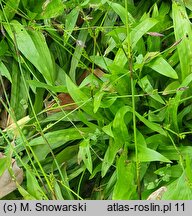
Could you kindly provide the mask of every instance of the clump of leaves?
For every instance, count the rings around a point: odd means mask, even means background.
[[[191,82],[192,78],[190,62],[192,50],[191,37],[191,17],[192,5],[187,1],[111,1],[107,0],[93,1],[63,1],[59,0],[41,1],[34,5],[31,1],[16,0],[0,1],[1,32],[0,41],[0,72],[1,78],[0,93],[1,131],[0,150],[7,156],[12,148],[11,158],[15,159],[24,172],[24,180],[18,189],[23,199],[144,199],[155,197],[159,199],[192,199],[191,186],[192,177],[191,168],[192,149],[191,144]]]

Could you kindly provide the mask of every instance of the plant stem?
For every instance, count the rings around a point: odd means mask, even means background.
[[[133,117],[133,124],[134,138],[135,150],[136,166],[136,170],[137,188],[138,197],[141,201],[141,193],[140,176],[140,164],[138,156],[138,152],[137,137],[136,121],[135,108],[135,87],[133,73],[133,60],[131,42],[129,26],[128,11],[128,4],[127,0],[125,0],[126,16],[126,22],[127,38],[127,42],[128,56],[127,54],[128,62],[128,69],[130,72],[131,85],[132,99]]]

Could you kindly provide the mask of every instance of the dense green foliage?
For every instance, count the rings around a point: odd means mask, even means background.
[[[167,186],[167,191],[163,194],[162,199],[192,199],[192,149],[191,142],[192,116],[191,93],[192,69],[191,65],[192,53],[192,30],[191,26],[192,8],[190,1],[179,0],[175,1],[93,0],[71,0],[67,1],[57,0],[0,0],[0,20],[1,24],[0,47],[0,96],[1,110],[0,151],[7,156],[0,159],[0,175],[10,166],[11,158],[16,159],[18,166],[24,170],[24,180],[17,190],[8,195],[6,199],[129,199],[146,199],[154,191],[163,186]],[[58,96],[61,92],[71,96],[69,103],[74,106],[69,109],[68,102],[61,106]],[[86,71],[90,71],[80,84],[79,80]],[[46,107],[51,100],[55,101],[54,105]]]

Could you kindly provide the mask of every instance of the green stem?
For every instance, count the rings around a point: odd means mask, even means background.
[[[131,85],[132,99],[133,117],[133,123],[134,139],[135,149],[136,167],[136,172],[137,186],[137,190],[139,199],[141,199],[141,193],[140,176],[140,164],[138,156],[138,152],[137,137],[136,121],[135,106],[135,87],[133,73],[133,60],[131,42],[129,25],[128,12],[128,4],[127,0],[125,0],[126,16],[126,22],[127,38],[127,42],[128,56],[127,54],[128,61],[128,65],[130,73]]]

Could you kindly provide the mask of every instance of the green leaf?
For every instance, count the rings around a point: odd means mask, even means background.
[[[14,71],[14,73],[12,75],[11,96],[11,98],[10,102],[11,106],[14,111],[15,116],[17,120],[18,120],[26,116],[28,105],[28,94],[25,92],[29,90],[28,85],[25,84],[25,80],[29,79],[30,77],[29,71],[25,70],[24,68],[22,69],[24,73],[23,72],[24,80],[21,74],[18,66],[16,62],[14,60],[12,67],[12,71]]]
[[[127,11],[126,10],[123,6],[117,3],[115,3],[108,1],[108,3],[111,7],[119,16],[124,24],[126,24],[126,17],[128,12],[129,21],[130,20],[132,24],[134,21],[134,19],[131,14]]]
[[[132,30],[130,33],[130,36],[132,44],[132,48],[134,48],[139,40],[141,39],[144,34],[145,34],[153,27],[158,23],[158,20],[157,20],[153,18],[147,18],[145,19],[141,22],[134,28]]]
[[[39,137],[35,138],[29,142],[29,145],[33,147],[34,151],[34,152],[39,160],[43,160],[51,150],[57,148],[61,146],[65,146],[66,143],[70,141],[80,140],[83,139],[83,135],[84,137],[88,136],[89,133],[94,133],[94,131],[93,129],[84,127],[85,128],[70,128],[61,130],[57,130],[53,132],[49,132],[45,134],[44,133],[44,137]],[[16,148],[18,152],[22,151],[25,147],[22,145],[17,145],[17,148]]]
[[[64,42],[66,45],[68,41],[68,40],[70,37],[75,27],[79,13],[79,8],[77,7],[75,7],[70,13],[66,15],[65,26]]]
[[[148,127],[152,130],[157,132],[163,135],[167,136],[166,132],[165,132],[159,124],[151,122],[142,116],[137,112],[136,111],[136,115],[139,119],[141,121]]]
[[[1,60],[0,65],[0,72],[1,76],[5,76],[12,84],[12,79],[10,74],[7,68],[3,63]]]
[[[167,187],[167,191],[163,194],[162,199],[163,200],[191,200],[192,198],[192,190],[187,180],[185,173],[183,173],[178,179],[174,181],[170,184]]]
[[[142,162],[160,161],[164,162],[171,163],[171,161],[156,151],[152,149],[139,145],[138,146],[138,151],[139,149],[138,155],[139,161]]]
[[[25,200],[37,200],[37,198],[31,195],[29,192],[19,185],[17,185],[18,189],[18,190]]]
[[[92,172],[92,159],[90,149],[90,141],[89,139],[85,139],[80,143],[79,148],[78,158],[79,164],[82,159],[86,167],[89,171],[91,174]]]
[[[114,119],[113,122],[113,131],[114,139],[116,143],[116,146],[120,149],[124,144],[128,142],[129,138],[128,128],[127,127],[124,120],[125,116],[125,114],[129,111],[125,105],[124,107],[120,108],[116,114]]]
[[[56,93],[57,92],[67,92],[67,88],[64,86],[55,86],[49,85],[45,83],[39,82],[41,81],[33,80],[27,80],[27,81],[32,88],[41,88],[50,90]]]
[[[50,52],[43,35],[40,31],[28,30],[26,30],[25,26],[21,25],[18,21],[14,20],[10,23],[12,27],[13,25],[13,31],[9,30],[9,26],[5,25],[5,27],[9,35],[13,41],[17,46],[20,52],[35,66],[44,77],[48,84],[53,84],[53,83],[55,76],[55,70],[53,62],[51,57]]]
[[[127,159],[127,155],[126,150],[120,157],[117,162],[117,181],[114,188],[112,200],[131,200],[136,198],[137,197],[135,181],[135,166],[133,162],[128,162]]]
[[[95,114],[98,110],[101,104],[101,101],[103,97],[105,94],[105,92],[101,92],[99,91],[95,94],[94,98],[94,102],[93,100],[94,104],[93,102],[94,108],[93,110]]]
[[[176,41],[180,41],[178,40],[182,39],[181,43],[177,46],[177,47],[180,63],[181,71],[181,75],[180,77],[182,81],[191,73],[191,64],[188,63],[191,62],[192,56],[192,51],[191,53],[192,47],[192,34],[191,23],[188,16],[186,9],[183,3],[181,3],[181,4],[174,1],[173,0],[172,7],[172,12],[174,31]]]
[[[0,175],[1,177],[4,172],[8,167],[7,167],[8,165],[7,161],[7,157],[4,157],[0,158]]]
[[[30,173],[32,172],[28,170],[26,171],[27,185],[27,192],[31,195],[36,199],[38,200],[42,200],[46,197],[44,197],[44,193],[37,180],[34,174],[32,173]]]
[[[21,0],[8,0],[4,8],[4,14],[6,14],[6,18],[9,20],[11,20],[15,15],[15,14],[17,11],[20,1]]]
[[[116,144],[112,138],[110,138],[109,141],[109,145],[105,154],[102,164],[101,174],[103,178],[105,176],[109,168],[110,168],[114,161],[116,155],[119,149],[118,145],[117,147]]]
[[[66,76],[66,83],[68,91],[71,96],[77,105],[82,109],[88,114],[92,116],[97,119],[101,119],[102,117],[103,116],[99,113],[95,114],[93,111],[93,106],[91,102],[91,98],[90,98],[84,93],[79,89],[79,87],[74,84],[68,76]]]
[[[151,68],[155,71],[167,77],[169,77],[173,79],[178,79],[178,76],[176,72],[163,57],[160,56],[153,60],[149,63],[146,65]]]
[[[57,154],[56,159],[57,162],[59,166],[61,166],[65,163],[67,163],[70,159],[78,157],[77,156],[79,148],[79,144],[76,145],[70,146],[69,146],[63,149],[62,151]],[[55,170],[57,167],[55,162],[53,162],[53,169]]]
[[[150,97],[151,97],[155,100],[161,103],[161,104],[165,104],[165,103],[158,93],[154,91],[153,87],[150,82],[148,78],[148,76],[146,76],[141,79],[140,80],[138,83],[143,90],[148,93]]]
[[[41,11],[39,11],[38,15],[34,18],[37,19],[43,19],[54,18],[62,14],[64,10],[65,6],[63,2],[61,1],[63,0],[45,0],[42,5],[41,7]],[[37,6],[39,5],[41,4],[37,4]]]

